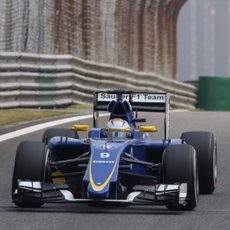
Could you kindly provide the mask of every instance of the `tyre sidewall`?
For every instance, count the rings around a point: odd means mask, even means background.
[[[34,141],[23,141],[18,147],[16,154],[13,176],[12,181],[12,198],[15,204],[21,207],[25,207],[29,206],[32,207],[37,206],[37,203],[39,207],[43,204],[40,202],[30,203],[17,202],[17,195],[14,194],[14,192],[17,188],[18,184],[18,180],[23,180],[38,181],[45,182],[46,166],[48,154],[48,150],[46,145],[42,143]]]
[[[79,137],[78,133],[75,131],[70,129],[58,128],[50,128],[52,129],[47,129],[44,133],[43,135],[42,142],[47,144],[49,140],[53,137],[57,136],[61,136],[70,138],[74,138],[78,139]]]
[[[197,166],[196,153],[194,148],[190,145],[173,145],[167,147],[163,154],[163,183],[167,184],[182,183],[187,183],[187,197],[186,202],[187,202],[186,206],[175,204],[170,204],[166,206],[172,210],[190,210],[194,209],[197,205],[198,201],[199,188],[197,170]]]
[[[191,145],[195,148],[197,155],[198,166],[199,180],[200,193],[203,194],[211,194],[215,189],[217,181],[217,148],[216,141],[213,134],[209,132],[187,132],[182,134],[181,139],[184,139],[187,143]]]

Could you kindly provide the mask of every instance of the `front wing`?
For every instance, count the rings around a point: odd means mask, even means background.
[[[40,182],[26,181],[18,181],[18,189],[15,190],[14,194],[17,195],[16,201],[41,201],[45,203],[67,203],[71,202],[92,203],[102,203],[124,205],[140,204],[145,205],[165,205],[171,203],[175,204],[186,205],[187,191],[187,183],[177,184],[158,184],[150,186],[146,186],[138,185],[134,187],[132,192],[128,195],[126,199],[75,199],[72,193],[68,189],[68,185],[64,184],[49,184]]]

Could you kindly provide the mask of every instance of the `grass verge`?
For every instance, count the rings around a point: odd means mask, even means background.
[[[7,110],[0,110],[0,128],[2,128],[6,126],[16,124],[20,122],[24,122],[29,121],[41,119],[51,117],[60,116],[69,114],[68,112],[60,111],[41,110],[37,110],[17,109],[11,109]]]

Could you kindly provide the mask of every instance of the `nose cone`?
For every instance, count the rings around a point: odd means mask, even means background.
[[[107,199],[109,195],[109,187],[110,187],[108,183],[102,190],[98,190],[98,191],[93,188],[91,184],[89,184],[87,190],[88,194],[88,198],[91,199]]]
[[[129,142],[109,142],[106,140],[91,140],[91,155],[90,160],[87,167],[86,173],[83,180],[88,186],[84,188],[85,196],[91,199],[107,199],[112,193],[115,198],[117,195],[116,186],[115,186],[118,180],[119,163],[120,157],[124,150],[129,144]]]
[[[119,158],[112,160],[92,160],[92,162],[90,162],[89,169],[89,182],[87,190],[87,196],[92,199],[104,199],[108,198],[110,190],[110,184],[112,183],[116,183],[118,175]]]

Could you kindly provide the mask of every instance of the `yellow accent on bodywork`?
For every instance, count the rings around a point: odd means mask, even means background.
[[[75,125],[70,128],[73,130],[78,131],[82,131],[86,132],[86,136],[88,139],[89,125]]]
[[[158,131],[157,127],[153,126],[140,126],[139,128],[140,132],[158,132]]]
[[[90,183],[92,187],[94,190],[95,191],[100,191],[104,189],[105,187],[109,182],[116,168],[118,161],[118,159],[117,159],[110,174],[106,180],[102,185],[99,185],[99,186],[95,184],[93,179],[92,172],[92,168],[91,170],[92,164],[92,162],[90,162],[89,171]]]
[[[89,125],[74,125],[74,127],[73,125],[71,129],[74,130],[79,131],[83,131],[88,132],[89,130]]]
[[[65,184],[65,179],[63,178],[53,178],[52,180],[54,184]],[[52,176],[58,176],[63,174],[58,170],[54,171],[56,172],[52,172]]]

